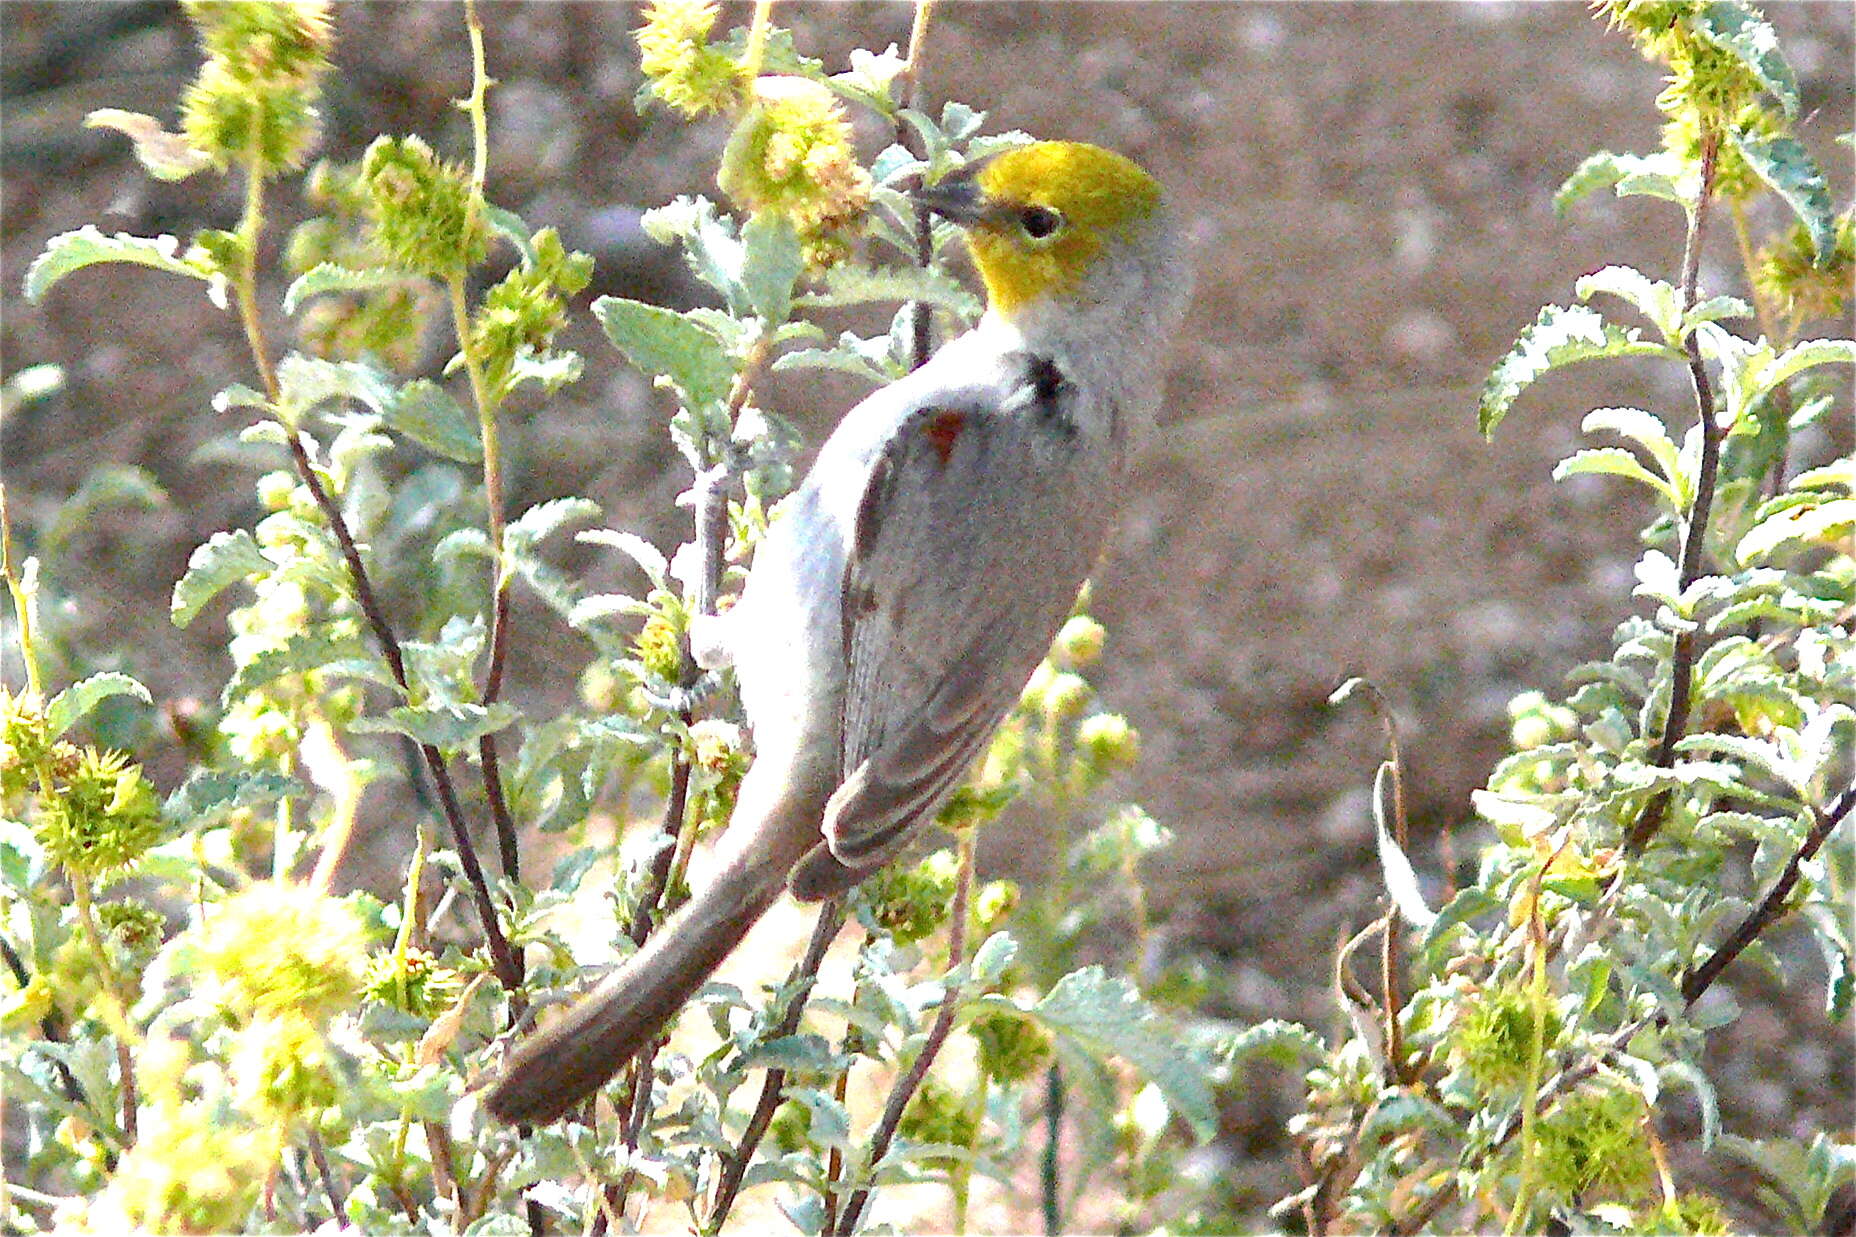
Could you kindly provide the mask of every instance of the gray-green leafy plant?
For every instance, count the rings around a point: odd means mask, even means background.
[[[455,160],[416,136],[380,136],[354,163],[320,163],[299,178],[316,215],[288,238],[283,303],[301,347],[279,351],[267,337],[259,264],[272,194],[298,179],[314,146],[338,12],[322,2],[187,1],[205,57],[173,133],[151,117],[105,109],[90,121],[125,133],[151,176],[231,175],[245,190],[240,223],[179,240],[76,231],[54,238],[24,278],[29,300],[98,263],[131,263],[186,280],[236,319],[252,363],[212,400],[266,514],[199,545],[171,596],[174,623],[202,623],[226,597],[231,677],[187,727],[198,765],[163,797],[131,757],[102,744],[147,742],[148,690],[113,668],[55,688],[40,556],[15,559],[13,529],[0,537],[27,680],[6,689],[0,749],[0,937],[8,969],[0,1075],[29,1152],[0,1202],[12,1229],[306,1230],[333,1218],[368,1231],[622,1229],[642,1205],[684,1206],[698,1229],[719,1232],[743,1191],[767,1190],[801,1231],[851,1233],[870,1224],[872,1193],[896,1181],[944,1181],[961,1225],[974,1173],[1007,1178],[1044,1122],[1044,1208],[1057,1224],[1095,1171],[1134,1173],[1141,1150],[1119,1134],[1137,1108],[1151,1145],[1176,1116],[1195,1139],[1211,1135],[1215,1109],[1202,1058],[1178,1051],[1179,1031],[1127,974],[1075,963],[1087,921],[974,872],[973,833],[1015,801],[1044,816],[1100,823],[1061,863],[1067,883],[1111,881],[1148,928],[1134,863],[1166,837],[1138,808],[1103,809],[1104,785],[1138,750],[1127,722],[1098,708],[1082,671],[1100,654],[1104,633],[1079,608],[984,763],[944,816],[955,847],[885,872],[843,905],[828,905],[788,979],[765,992],[712,983],[682,1018],[714,1041],[697,1054],[679,1038],[635,1062],[579,1117],[539,1131],[495,1127],[473,1097],[510,1038],[609,960],[637,947],[686,893],[692,856],[725,822],[749,755],[727,680],[700,674],[687,653],[688,620],[723,604],[793,474],[796,435],[753,401],[764,373],[814,366],[890,382],[981,308],[948,268],[952,234],[909,205],[902,189],[1025,138],[982,134],[984,115],[956,102],[930,111],[915,81],[930,9],[919,6],[910,54],[856,52],[840,74],[801,54],[761,4],[750,27],[717,40],[710,3],[659,0],[638,32],[645,105],[730,114],[735,128],[718,161],[726,201],[684,197],[647,214],[646,231],[680,252],[715,304],[687,311],[606,296],[590,307],[616,352],[667,392],[669,434],[691,473],[692,536],[669,556],[574,496],[506,511],[504,426],[514,407],[533,417],[589,363],[556,343],[592,263],[486,198],[488,47],[476,7],[464,6],[472,150]],[[517,588],[584,640],[586,663],[562,669],[581,702],[551,715],[518,706],[503,690]],[[380,781],[418,806],[401,891],[391,902],[333,888],[335,870],[357,828],[382,829]],[[57,527],[160,492],[151,477],[102,469],[36,547],[55,561]],[[624,556],[643,584],[635,594],[595,593],[557,560],[571,529],[580,542]],[[830,338],[812,319],[822,309],[902,302],[886,332]],[[854,919],[854,983],[844,994],[810,995],[826,949]],[[406,376],[431,319],[444,323],[454,352],[439,378]],[[848,108],[877,116],[895,138],[865,166],[850,142]],[[522,839],[540,830],[565,836],[552,874],[524,872]],[[1065,1128],[1081,1132],[1089,1154],[1059,1174],[1053,1149]],[[8,401],[42,395],[56,375],[24,371]],[[509,271],[480,292],[471,277],[497,256]],[[957,1038],[971,1049],[949,1068],[938,1051]]]
[[[1856,467],[1849,457],[1804,461],[1836,438],[1812,430],[1847,419],[1856,341],[1800,335],[1814,321],[1847,322],[1854,248],[1850,210],[1835,214],[1826,180],[1793,135],[1798,86],[1765,18],[1736,0],[1609,0],[1594,7],[1668,69],[1663,148],[1652,155],[1597,153],[1573,172],[1556,197],[1562,211],[1601,188],[1671,202],[1687,225],[1683,264],[1671,282],[1619,265],[1577,279],[1574,304],[1546,306],[1486,380],[1478,422],[1491,435],[1528,386],[1573,362],[1652,357],[1686,374],[1693,402],[1686,413],[1605,406],[1584,417],[1584,432],[1624,441],[1575,451],[1554,475],[1607,474],[1645,486],[1657,503],[1631,593],[1644,607],[1618,625],[1611,657],[1575,668],[1563,699],[1532,691],[1512,702],[1513,748],[1472,800],[1493,833],[1468,877],[1434,905],[1409,858],[1396,735],[1374,788],[1386,911],[1340,951],[1336,985],[1352,1032],[1331,1039],[1285,1023],[1255,1027],[1223,1045],[1237,1060],[1257,1051],[1305,1063],[1306,1107],[1291,1123],[1309,1178],[1275,1213],[1314,1232],[1525,1231],[1717,1233],[1748,1221],[1674,1176],[1669,1097],[1686,1092],[1700,1111],[1699,1152],[1742,1155],[1766,1176],[1761,1222],[1816,1232],[1833,1191],[1856,1180],[1856,1150],[1832,1132],[1753,1145],[1724,1128],[1706,1037],[1740,1015],[1720,980],[1732,967],[1763,967],[1787,985],[1821,983],[1825,1018],[1846,1023],[1852,997],[1850,816],[1856,727]],[[1723,223],[1737,232],[1746,296],[1700,284],[1701,242]],[[1780,926],[1797,926],[1822,954],[1814,975],[1771,945]],[[1791,220],[1762,244],[1751,227],[1753,203],[1771,193]]]

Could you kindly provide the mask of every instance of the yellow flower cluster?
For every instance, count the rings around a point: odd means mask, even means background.
[[[333,39],[327,0],[187,0],[184,6],[197,31],[208,58],[183,98],[183,126],[188,144],[221,168],[232,162],[249,162],[262,173],[299,168],[320,131],[316,104]]]
[[[739,102],[747,75],[741,65],[708,41],[718,12],[713,0],[653,0],[636,37],[640,52],[640,66],[650,94],[688,117],[729,109]]]
[[[302,885],[278,881],[257,882],[209,911],[206,923],[190,931],[189,954],[195,970],[217,986],[225,1004],[242,1017],[296,1013],[318,1022],[353,1006],[359,998],[367,962],[367,932],[350,904]]]
[[[867,209],[872,188],[871,177],[857,160],[850,124],[839,101],[824,85],[806,78],[768,75],[753,82],[753,101],[733,131],[723,155],[717,184],[737,203],[751,212],[779,215],[789,220],[799,235],[810,265],[820,269],[843,259]]]

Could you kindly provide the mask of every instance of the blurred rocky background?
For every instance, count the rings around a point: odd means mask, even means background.
[[[1103,142],[1138,158],[1163,178],[1192,227],[1199,275],[1193,312],[1173,351],[1168,423],[1144,461],[1094,594],[1112,639],[1098,681],[1144,736],[1144,757],[1124,791],[1177,831],[1178,843],[1147,872],[1173,947],[1209,960],[1214,1014],[1328,1021],[1331,948],[1374,913],[1378,882],[1367,797],[1380,734],[1366,713],[1323,704],[1347,674],[1370,675],[1399,709],[1424,865],[1439,871],[1439,836],[1467,821],[1467,797],[1505,747],[1505,701],[1602,652],[1626,608],[1645,506],[1636,490],[1598,478],[1550,482],[1588,407],[1631,403],[1689,421],[1684,376],[1654,367],[1558,375],[1524,400],[1491,446],[1474,431],[1474,392],[1541,303],[1567,300],[1578,274],[1619,261],[1674,279],[1682,232],[1668,204],[1598,195],[1561,220],[1549,205],[1555,186],[1590,150],[1654,148],[1656,71],[1576,4],[947,3],[938,9],[927,54],[929,95],[987,109],[991,127]],[[140,234],[233,224],[238,188],[207,176],[173,186],[148,180],[120,136],[82,128],[96,106],[146,111],[169,121],[198,56],[176,5],[8,2],[0,6],[0,254],[5,369],[56,361],[69,386],[0,426],[15,527],[40,526],[99,462],[145,467],[172,501],[77,530],[62,552],[63,628],[87,658],[116,657],[164,698],[210,695],[224,678],[222,606],[185,632],[167,622],[167,593],[195,543],[257,515],[249,474],[198,448],[224,431],[207,400],[248,365],[234,322],[177,282],[130,268],[96,268],[27,307],[18,281],[47,238],[86,222]],[[638,209],[706,190],[725,131],[632,106],[638,82],[629,4],[495,2],[484,7],[492,75],[490,197],[599,257],[592,290],[675,301],[689,294],[679,269],[636,230]],[[663,433],[663,403],[585,326],[586,378],[513,428],[512,509],[577,492],[667,548],[687,535],[671,499],[689,480]],[[461,10],[452,4],[344,3],[322,154],[352,159],[375,133],[417,131],[453,154],[469,149],[465,118],[449,104],[469,83]],[[1750,970],[1736,980],[1747,1015],[1717,1042],[1732,1065],[1729,1124],[1753,1136],[1849,1126],[1851,1046],[1808,994],[1786,999]],[[1766,4],[1802,81],[1805,140],[1849,200],[1852,75],[1851,5]],[[1299,1103],[1292,1079],[1263,1070],[1231,1106],[1221,1151],[1238,1209],[1258,1208],[1296,1186],[1280,1125]],[[785,3],[778,10],[804,50],[839,68],[850,47],[907,43],[910,5]],[[589,648],[525,604],[511,673],[518,692],[540,707],[568,692]],[[817,441],[862,389],[809,374],[775,383],[765,397]],[[1044,858],[1008,828],[989,838],[988,870],[1033,878]],[[1740,291],[1729,229],[1714,230],[1701,272],[1709,291]],[[407,826],[379,821],[380,876],[395,881]],[[272,245],[304,210],[289,188],[277,192]],[[1850,448],[1845,425],[1800,450],[1819,459]],[[591,552],[574,551],[577,571],[616,571]]]

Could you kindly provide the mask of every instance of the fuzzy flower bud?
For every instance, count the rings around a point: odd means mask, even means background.
[[[746,75],[734,60],[708,42],[718,12],[714,0],[653,0],[636,35],[647,92],[686,116],[694,117],[709,111],[729,109],[741,99]]]
[[[1645,1106],[1640,1096],[1616,1084],[1596,1083],[1577,1090],[1544,1115],[1537,1128],[1537,1156],[1543,1188],[1562,1198],[1583,1197],[1592,1194],[1629,1199],[1642,1197],[1654,1178],[1654,1164],[1645,1133]]]
[[[1122,715],[1110,713],[1099,713],[1083,720],[1076,729],[1076,742],[1079,753],[1093,768],[1101,771],[1133,765],[1139,756],[1139,735]]]
[[[1042,703],[1045,720],[1053,723],[1077,716],[1087,704],[1092,693],[1089,683],[1079,675],[1068,672],[1057,672],[1050,677],[1046,683]]]
[[[260,1125],[282,1125],[301,1113],[331,1107],[337,1100],[336,1083],[328,1057],[328,1048],[320,1032],[301,1014],[289,1012],[257,1018],[239,1030],[228,1067],[237,1104]]]
[[[783,216],[793,224],[816,270],[849,248],[846,238],[855,232],[867,209],[873,181],[856,159],[850,125],[838,100],[825,86],[806,78],[777,76],[756,79],[753,102],[738,122],[725,147],[716,183],[733,200],[748,211]]]
[[[243,1231],[252,1226],[251,1210],[281,1151],[281,1134],[275,1127],[257,1130],[229,1121],[201,1104],[174,1107],[144,1119],[137,1142],[122,1157],[103,1192],[70,1213],[60,1213],[57,1230],[67,1232],[221,1233]]]
[[[467,171],[441,159],[423,139],[416,137],[377,137],[363,155],[362,176],[368,193],[368,210],[376,241],[390,261],[411,272],[445,278],[482,260],[488,250],[489,230]]]
[[[998,1082],[1022,1082],[1042,1068],[1051,1055],[1051,1035],[1043,1027],[1029,1019],[1003,1011],[993,1011],[975,1018],[966,1028],[978,1045],[981,1070]]]
[[[1054,660],[1065,670],[1077,670],[1092,664],[1100,657],[1106,638],[1104,626],[1088,615],[1076,615],[1068,619],[1060,630],[1053,644]]]
[[[952,851],[942,850],[929,855],[913,866],[891,865],[868,880],[861,886],[870,917],[879,928],[889,931],[898,945],[912,944],[929,936],[946,921],[954,893],[957,871],[957,861]]]
[[[403,960],[390,951],[370,957],[363,982],[365,997],[419,1017],[432,1018],[451,1008],[464,988],[463,980],[455,970],[441,965],[426,951],[414,948],[407,950]]]
[[[301,167],[320,133],[319,115],[315,107],[316,89],[293,85],[267,89],[240,75],[225,59],[209,58],[182,98],[183,130],[188,143],[221,169],[231,163],[249,161],[267,173]]]
[[[1517,986],[1505,986],[1480,992],[1461,1016],[1452,1041],[1454,1059],[1482,1091],[1491,1095],[1507,1095],[1517,1091],[1526,1083],[1536,1021],[1533,1000],[1527,992]],[[1558,1013],[1549,1006],[1543,1030],[1543,1046],[1551,1051],[1562,1029]]]
[[[327,0],[183,0],[182,7],[195,27],[207,56],[224,61],[228,69],[245,81],[274,85],[308,85],[327,70],[334,39]]]
[[[361,992],[367,959],[367,934],[351,904],[287,882],[258,882],[209,910],[205,922],[183,938],[193,970],[217,985],[227,1006],[244,1015],[295,1012],[319,1022],[353,1006]]]
[[[43,803],[35,822],[36,833],[49,855],[70,871],[94,879],[112,875],[128,867],[160,840],[164,830],[158,798],[139,768],[122,753],[84,749],[76,770],[48,802]]]
[[[1847,315],[1852,304],[1851,289],[1856,282],[1856,212],[1845,211],[1836,221],[1833,245],[1828,255],[1820,259],[1803,224],[1798,222],[1760,252],[1755,280],[1761,294],[1804,320],[1839,319]]]

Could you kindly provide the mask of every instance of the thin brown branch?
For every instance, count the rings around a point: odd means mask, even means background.
[[[719,1233],[743,1184],[746,1172],[781,1100],[786,1076],[784,1069],[772,1069],[764,1077],[762,1091],[743,1135],[724,1167],[716,1196],[702,1230],[706,1233]],[[779,1039],[794,1034],[827,949],[845,922],[845,908],[841,899],[833,899],[822,905],[805,953],[788,977],[787,988],[793,992],[778,1024],[769,1030],[767,1039]]]
[[[909,1102],[923,1082],[935,1058],[950,1033],[960,1004],[961,986],[951,980],[947,983],[935,1021],[912,1065],[891,1090],[879,1123],[870,1137],[866,1172],[867,1182],[851,1196],[835,1230],[837,1237],[847,1237],[854,1232],[868,1201],[873,1187],[869,1184],[888,1151]],[[968,926],[968,906],[973,878],[974,858],[973,836],[970,831],[961,836],[957,882],[950,915],[948,971],[954,972],[964,961]]]
[[[340,1224],[345,1224],[345,1195],[334,1172],[319,1134],[314,1128],[310,1128],[306,1135],[307,1146],[330,1203],[333,1218]]]
[[[520,989],[524,969],[502,932],[491,893],[442,754],[431,744],[418,745],[471,888],[498,981],[509,991]],[[356,599],[401,691],[411,690],[400,646],[386,618],[342,512],[318,476],[297,431],[285,425],[286,437],[297,472],[333,531],[355,589]]]
[[[1695,495],[1687,517],[1679,573],[1679,588],[1685,590],[1700,577],[1723,436],[1715,414],[1714,399],[1696,332],[1690,332],[1684,342],[1702,440]],[[1696,628],[1690,626],[1676,635],[1671,671],[1671,700],[1652,763],[1665,770],[1673,765],[1675,745],[1686,733],[1691,703],[1693,667],[1697,651]],[[1694,209],[1689,213],[1682,277],[1682,310],[1685,315],[1696,303],[1700,257],[1716,173],[1721,135],[1714,129],[1705,130],[1701,150],[1700,182]],[[1626,838],[1626,854],[1639,855],[1663,824],[1672,791],[1665,789],[1653,797]]]
[[[1856,803],[1856,786],[1847,787],[1827,808],[1818,813],[1816,823],[1767,894],[1705,962],[1683,976],[1682,991],[1686,1006],[1692,1006],[1742,952],[1784,913],[1786,902],[1799,877],[1802,865],[1813,857]]]

